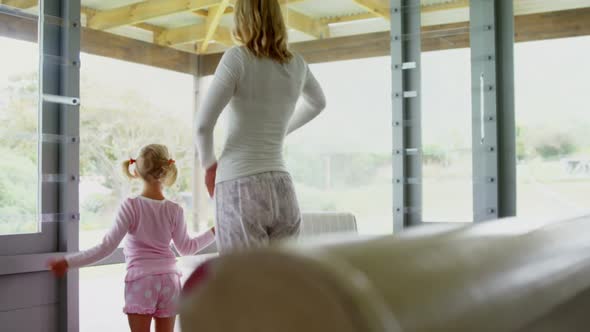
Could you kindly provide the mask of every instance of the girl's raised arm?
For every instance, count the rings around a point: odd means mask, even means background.
[[[132,220],[134,220],[134,212],[130,200],[126,200],[121,206],[117,215],[115,222],[108,232],[104,236],[101,243],[87,250],[77,253],[68,255],[65,257],[68,267],[79,267],[92,264],[101,260],[111,255],[115,251],[122,240],[129,230]]]
[[[184,217],[182,208],[180,208],[176,220],[176,226],[172,234],[172,238],[175,246],[181,255],[192,255],[203,249],[211,244],[215,241],[215,235],[213,230],[210,230],[193,238],[189,237],[187,226]]]

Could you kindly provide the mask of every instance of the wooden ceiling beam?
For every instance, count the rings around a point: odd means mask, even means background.
[[[292,45],[292,49],[301,54],[310,63],[319,63],[335,61],[349,60],[390,55],[390,31],[379,32],[359,35],[296,43]],[[524,15],[515,17],[515,42],[523,42],[580,36],[590,36],[590,8],[577,9],[545,13]],[[424,33],[429,33],[437,37],[422,39],[422,52],[450,49],[465,48],[470,46],[469,34],[459,34],[451,36],[436,36],[436,32],[451,30],[469,30],[469,22],[455,23],[423,27]],[[222,54],[210,54],[201,57],[201,61],[199,66],[200,74],[204,76],[213,74]]]
[[[188,74],[197,74],[197,55],[162,46],[117,35],[106,32],[94,30],[83,27],[81,30],[81,51],[87,54],[91,54],[160,68]],[[38,37],[37,24],[36,21],[11,15],[0,13],[0,36],[13,39],[24,40],[35,43]]]
[[[38,0],[0,0],[0,4],[15,8],[22,9],[29,9],[37,6],[38,4]]]
[[[199,10],[193,11],[193,14],[197,15],[197,16],[205,18],[208,17],[209,13],[209,11],[205,9],[201,9]],[[224,15],[234,14],[234,8],[232,7],[227,7],[224,12]]]
[[[171,46],[195,42],[200,42],[199,48],[201,53],[207,53],[208,43],[215,38],[215,31],[222,28],[219,25],[219,21],[223,13],[215,12],[214,9],[210,9],[209,13],[214,14],[210,24],[197,24],[163,30],[156,39],[156,44],[167,46]],[[320,20],[311,18],[305,15],[287,8],[283,7],[286,25],[291,28],[319,39],[325,38],[329,38],[329,25]],[[231,34],[227,28],[223,28],[219,35],[223,39],[219,41],[225,45],[231,41],[233,46],[233,40],[230,36]],[[217,23],[218,29],[210,29]],[[208,37],[207,32],[214,32]]]
[[[230,29],[223,27],[219,27],[216,32],[214,38],[214,40],[218,43],[230,47],[228,46],[233,46],[235,43],[232,36]]]
[[[131,25],[137,28],[151,32],[153,35],[153,41],[154,39],[154,42],[158,35],[162,33],[165,29],[165,28],[150,24],[146,23],[138,23],[133,25]],[[94,9],[87,7],[82,6],[84,7],[81,7],[81,12],[86,18],[86,25],[87,27],[87,22],[95,15],[99,12],[98,11]]]
[[[82,28],[81,52],[137,63],[195,75],[197,66],[197,56],[186,52],[104,32],[86,28]],[[293,49],[303,55],[309,63],[313,63],[355,59],[378,56],[386,56],[390,54],[390,35],[388,31],[354,36],[333,38],[292,44]],[[515,17],[515,42],[522,42],[590,35],[590,8],[583,8],[539,14],[519,15]],[[0,36],[32,42],[37,42],[37,25],[35,21],[0,13]],[[459,34],[450,39],[446,37],[429,38],[423,41],[422,48],[424,52],[465,47],[469,47],[469,37],[465,34]],[[221,56],[221,53],[200,56],[199,74],[205,76],[213,73]],[[444,31],[451,29],[469,29],[468,22],[424,27],[426,32]]]
[[[374,14],[369,12],[370,13],[363,13],[351,15],[342,16],[330,17],[322,18],[321,21],[326,24],[332,24],[345,23],[358,21],[372,19],[379,17]]]
[[[88,26],[93,29],[104,30],[143,22],[150,19],[182,12],[204,9],[220,4],[221,0],[149,0],[130,5],[102,11],[98,12],[88,22]]]
[[[391,19],[390,10],[390,5],[388,0],[354,0],[355,3],[369,12],[377,16],[382,17],[389,21]]]
[[[148,0],[133,4],[99,12],[88,22],[88,27],[99,30],[104,30],[126,25],[131,25],[164,16],[178,13],[203,10],[219,5],[226,0]],[[286,4],[304,1],[305,0],[278,0],[282,4]],[[236,0],[230,0],[229,4],[234,5]]]
[[[454,0],[454,1],[443,3],[424,6],[421,7],[421,13],[435,12],[437,11],[450,10],[462,8],[468,8],[470,3],[469,4],[469,0]]]
[[[368,11],[369,13],[354,15],[347,17],[339,17],[328,19],[329,24],[369,19],[377,17],[382,17],[390,21],[390,6],[389,1],[383,0],[354,0],[358,5]],[[423,6],[420,7],[421,13],[425,13],[464,8],[469,8],[469,0],[454,0],[449,2],[438,4]]]
[[[154,42],[159,45],[171,47],[173,46],[191,43],[197,43],[202,44],[206,37],[207,29],[204,24],[198,24],[194,25],[186,26],[180,28],[168,29],[157,35]],[[210,40],[210,42],[215,41],[227,46],[231,46],[234,45],[230,30],[225,27],[219,26]],[[202,51],[202,45],[198,48]],[[200,53],[204,53],[207,51],[203,51]]]
[[[329,37],[329,27],[327,23],[320,19],[315,19],[301,13],[288,8],[288,4],[301,1],[303,0],[292,1],[284,0],[282,5],[283,13],[287,26],[292,29],[299,31],[318,39]],[[201,9],[203,10],[192,11],[195,15],[206,18],[209,16],[209,10]],[[234,14],[234,7],[227,7],[222,15]]]
[[[203,24],[197,24],[193,25],[185,26],[179,28],[167,29],[158,35],[155,41],[158,44],[164,46],[171,46],[188,43],[195,42],[200,42],[204,40],[207,32],[207,27]]]
[[[230,0],[222,0],[220,4],[213,7],[209,8],[208,14],[206,22],[206,33],[204,39],[199,47],[199,53],[206,53],[209,44],[213,38],[219,26],[222,17],[226,9],[230,5]]]
[[[304,33],[308,35],[318,39],[329,38],[330,34],[330,30],[328,24],[319,19],[315,19],[286,7],[287,6],[282,6],[283,14],[285,21],[286,25],[290,28]]]

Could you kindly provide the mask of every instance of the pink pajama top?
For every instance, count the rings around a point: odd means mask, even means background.
[[[214,233],[209,231],[193,238],[189,236],[183,214],[183,209],[176,203],[166,200],[154,200],[141,196],[134,198],[128,198],[123,202],[117,215],[115,223],[107,233],[100,244],[90,249],[78,253],[67,255],[65,258],[71,268],[79,267],[91,264],[106,258],[116,250],[123,238],[127,235],[124,251],[127,268],[127,273],[125,281],[132,281],[150,275],[174,273],[181,274],[176,266],[176,257],[170,246],[171,240],[180,254],[185,255],[194,254],[211,244],[215,239]]]

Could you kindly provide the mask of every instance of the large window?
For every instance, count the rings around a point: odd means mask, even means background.
[[[327,101],[327,108],[319,117],[308,125],[293,133],[287,140],[285,156],[295,182],[302,211],[307,212],[330,211],[353,213],[357,219],[359,232],[377,234],[391,233],[393,229],[392,214],[392,181],[391,94],[390,57],[381,57],[366,59],[309,65],[324,90]],[[349,79],[343,79],[343,75],[349,75]]]
[[[423,220],[427,222],[464,222],[473,221],[472,139],[471,84],[471,56],[469,47],[460,49],[426,52],[422,54],[422,123],[423,157]]]
[[[119,205],[124,198],[141,193],[142,181],[131,181],[124,176],[121,169],[121,164],[124,160],[137,157],[138,150],[144,145],[152,143],[166,144],[179,169],[179,176],[176,184],[166,192],[167,198],[182,204],[188,223],[193,224],[193,197],[192,193],[194,154],[192,135],[193,92],[193,76],[97,56],[83,54],[81,60],[83,64],[81,71],[81,171],[80,194],[81,226],[80,245],[82,250],[96,244],[104,233],[112,224]]]
[[[457,9],[455,14],[467,19],[463,24],[434,26],[432,22],[437,20],[435,12],[430,11],[428,6],[421,7],[421,32],[420,36],[410,34],[405,37],[409,41],[413,39],[421,43],[421,67],[417,68],[421,74],[421,128],[409,127],[407,131],[420,130],[422,142],[422,222],[470,222],[474,221],[473,198],[472,93],[472,57],[470,28],[478,22],[470,22],[469,14],[474,2],[469,0],[464,8]],[[411,7],[405,9],[409,16],[415,9]],[[409,114],[407,118],[414,118],[413,114]],[[406,110],[411,113],[415,110]]]
[[[122,312],[124,305],[124,279],[126,271],[124,264],[109,265],[80,269],[80,331],[85,332],[124,331],[129,330],[127,319]],[[182,258],[178,264],[178,266],[183,275],[180,280],[183,284],[198,264],[203,262],[199,259]],[[180,325],[177,321],[175,331],[180,331]]]
[[[80,249],[86,249],[99,243],[106,230],[112,226],[118,208],[122,200],[141,193],[142,181],[129,181],[123,174],[121,165],[124,160],[137,157],[138,150],[147,143],[166,144],[179,169],[178,183],[165,191],[166,198],[182,204],[187,223],[194,232],[213,220],[193,218],[193,206],[194,168],[195,158],[193,140],[193,76],[138,64],[82,53],[80,131],[81,138],[80,159]],[[121,264],[83,269],[80,274],[80,317],[81,331],[88,332],[110,330],[116,331],[128,329],[126,319],[122,314],[125,267]],[[96,311],[106,311],[101,316],[114,319],[96,319]]]
[[[391,73],[383,68],[390,68],[390,57],[374,58],[309,65],[312,71],[324,90],[328,106],[320,116],[287,138],[284,154],[288,168],[294,179],[300,205],[302,212],[349,212],[354,214],[358,223],[359,232],[367,234],[384,234],[393,232],[392,212],[391,115]],[[223,112],[215,129],[215,147],[218,154],[222,150],[225,138],[226,118]],[[200,97],[206,96],[212,76],[201,78]],[[205,193],[199,195],[203,201],[201,205],[212,205]],[[342,80],[342,73],[354,73],[354,79]],[[214,209],[209,209],[207,218],[214,219]]]
[[[515,48],[515,65],[516,105],[518,178],[517,205],[519,216],[540,217],[553,217],[567,215],[589,209],[590,185],[590,98],[588,92],[588,81],[590,77],[590,37],[577,37],[573,38],[530,42],[517,44]]]
[[[37,213],[38,191],[38,159],[39,79],[39,58],[38,43],[21,40],[20,34],[14,31],[7,34],[0,34],[0,122],[2,126],[0,130],[0,175],[0,235],[38,232],[39,228]],[[21,12],[11,9],[5,13],[4,8],[0,4],[0,19],[32,21],[36,24],[37,18]]]

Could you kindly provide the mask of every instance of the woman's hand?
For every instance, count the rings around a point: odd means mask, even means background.
[[[214,197],[215,183],[217,166],[217,162],[210,167],[206,170],[205,181],[206,186],[208,190],[210,197]]]
[[[214,235],[216,235],[216,231],[215,227],[213,227],[212,226],[211,231]]]
[[[65,259],[61,258],[62,259],[53,260],[48,263],[48,266],[54,275],[58,277],[63,277],[66,273],[67,272],[69,267],[67,262]]]

